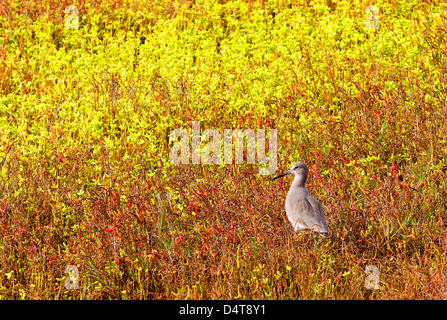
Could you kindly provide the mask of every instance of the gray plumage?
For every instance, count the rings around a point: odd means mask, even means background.
[[[293,164],[292,168],[272,179],[273,180],[284,176],[288,174],[294,174],[295,176],[287,196],[285,203],[285,207],[288,218],[296,232],[307,229],[317,232],[324,237],[328,237],[329,233],[321,205],[319,203],[308,191],[305,186],[309,171],[305,163],[300,161]]]

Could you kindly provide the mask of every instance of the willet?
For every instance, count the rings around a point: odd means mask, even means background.
[[[273,180],[284,176],[288,174],[294,174],[295,176],[285,201],[285,208],[288,218],[296,232],[307,229],[317,232],[324,237],[328,237],[329,233],[324,215],[320,204],[317,199],[312,196],[308,191],[305,186],[309,172],[308,168],[304,162],[300,161],[293,164],[292,168],[272,179]]]

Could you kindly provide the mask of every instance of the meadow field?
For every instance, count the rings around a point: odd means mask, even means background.
[[[1,0],[0,13],[0,299],[447,299],[447,5],[444,1],[248,0],[109,1]],[[191,134],[197,121],[201,130],[248,129],[277,131],[277,173],[283,172],[299,159],[307,163],[310,173],[307,188],[323,206],[331,236],[327,240],[305,231],[295,235],[283,208],[292,177],[271,181],[274,175],[259,174],[262,163],[248,163],[246,154],[243,163],[172,163],[169,152],[176,142],[169,137],[176,128]]]

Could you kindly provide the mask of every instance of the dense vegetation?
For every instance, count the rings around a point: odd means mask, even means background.
[[[107,1],[3,0],[0,7],[0,299],[438,299],[447,297],[447,191],[446,187],[447,155],[447,6],[440,1],[373,1],[379,11],[378,28],[368,27],[365,1],[326,0],[277,1]],[[323,240],[307,232],[295,234],[284,213],[284,202],[291,178],[273,182],[258,173],[259,164],[171,164],[169,134],[178,127],[191,131],[192,121],[200,121],[200,129],[277,129],[278,173],[300,159],[310,168],[308,189],[318,198],[325,211],[332,238]],[[367,265],[378,269],[379,289],[368,289],[365,285]],[[67,266],[74,266],[79,272],[78,290],[67,288]],[[71,15],[78,15],[78,28],[69,28]],[[77,11],[64,12],[68,5],[76,6]]]

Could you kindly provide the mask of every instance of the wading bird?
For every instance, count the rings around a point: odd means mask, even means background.
[[[272,180],[282,177],[289,174],[294,174],[295,176],[285,201],[285,208],[288,218],[296,232],[307,229],[317,232],[324,237],[329,237],[329,233],[324,215],[320,204],[317,199],[312,196],[305,187],[309,172],[308,168],[304,162],[301,161],[294,163],[291,169],[275,177]]]

